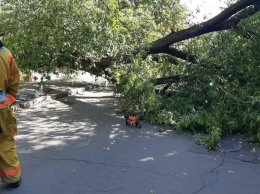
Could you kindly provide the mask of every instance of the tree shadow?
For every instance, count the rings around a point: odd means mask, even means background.
[[[22,186],[16,190],[10,191],[6,185],[0,185],[0,192],[16,194],[23,193],[53,193],[59,191],[64,187],[67,193],[122,193],[131,187],[131,193],[137,193],[141,191],[149,191],[155,184],[158,192],[167,193],[167,188],[172,187],[173,179],[177,190],[182,191],[184,181],[193,182],[195,190],[200,187],[200,183],[187,174],[196,175],[223,164],[223,159],[215,154],[196,155],[191,149],[192,136],[188,134],[177,134],[172,132],[163,134],[157,132],[156,127],[141,120],[142,129],[126,126],[124,117],[116,111],[117,105],[117,98],[94,98],[90,96],[78,95],[64,98],[59,101],[51,100],[44,104],[16,112],[19,133],[16,137],[18,154],[21,161],[23,181]]]

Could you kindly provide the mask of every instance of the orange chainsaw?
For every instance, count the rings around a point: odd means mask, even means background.
[[[138,121],[138,118],[134,115],[128,115],[123,117],[126,119],[126,125],[133,126],[134,127],[141,128],[141,126]]]

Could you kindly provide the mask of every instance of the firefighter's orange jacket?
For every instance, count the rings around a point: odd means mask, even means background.
[[[7,99],[6,102],[2,103],[0,103],[0,109],[5,108],[9,106],[15,102],[15,99],[18,91],[19,85],[19,71],[16,63],[11,53],[7,48],[3,47],[1,47],[0,50],[0,90],[5,90],[7,94],[6,99]]]

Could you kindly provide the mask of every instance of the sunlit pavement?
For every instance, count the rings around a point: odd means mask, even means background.
[[[23,194],[100,194],[104,193],[111,194],[164,194],[168,193],[191,194],[228,194],[232,193],[241,194],[257,194],[260,190],[260,181],[259,149],[251,145],[247,145],[239,135],[233,141],[239,142],[241,148],[232,153],[216,151],[209,153],[201,146],[195,144],[191,135],[187,134],[178,134],[171,132],[161,134],[156,132],[156,127],[141,120],[142,129],[126,126],[123,115],[117,112],[118,99],[113,96],[112,90],[96,90],[83,91],[73,95],[56,100],[51,99],[28,109],[20,110],[16,112],[19,130],[19,134],[16,138],[19,157],[21,161],[22,175],[22,185],[16,189],[9,189],[5,184],[0,184],[0,194]]]

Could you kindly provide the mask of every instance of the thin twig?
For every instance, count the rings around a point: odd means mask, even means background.
[[[237,99],[237,98],[230,93],[228,92],[220,86],[218,85],[217,87],[224,92],[226,92],[224,93],[230,96],[237,101],[243,103],[250,104],[259,103],[260,101],[255,100],[257,101],[245,101]]]

